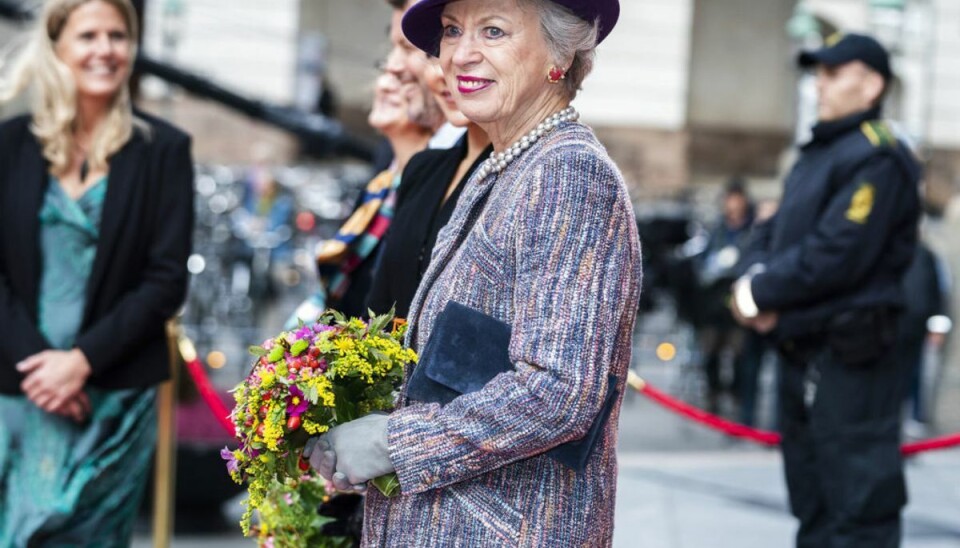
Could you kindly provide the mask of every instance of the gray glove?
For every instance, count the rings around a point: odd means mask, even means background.
[[[388,415],[371,414],[336,427],[317,438],[311,439],[303,452],[314,469],[341,491],[363,491],[367,481],[395,471],[390,459],[387,438],[387,429]]]

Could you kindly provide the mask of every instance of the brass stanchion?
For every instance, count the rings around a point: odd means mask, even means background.
[[[176,475],[176,442],[175,411],[180,363],[178,340],[180,328],[175,320],[170,320],[166,325],[170,359],[171,379],[159,386],[158,393],[158,430],[154,480],[153,525],[154,548],[166,548],[170,546],[174,522],[175,479]]]

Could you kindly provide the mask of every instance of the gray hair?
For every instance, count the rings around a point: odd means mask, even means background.
[[[574,99],[581,88],[583,82],[593,69],[599,26],[598,21],[590,22],[586,21],[552,0],[520,0],[521,6],[529,6],[536,9],[540,15],[541,29],[551,55],[559,63],[564,63],[568,60],[573,59],[569,67],[559,67],[566,69],[566,78],[561,82],[564,91],[570,100]]]

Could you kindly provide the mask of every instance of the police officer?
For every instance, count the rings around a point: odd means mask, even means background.
[[[898,310],[903,306],[901,279],[913,255],[917,237],[920,168],[912,155],[880,118],[882,100],[891,76],[888,54],[876,40],[867,36],[851,34],[830,40],[825,48],[800,54],[799,65],[816,69],[818,95],[818,123],[785,182],[781,208],[769,223],[758,231],[757,246],[764,251],[763,259],[734,284],[731,309],[740,323],[761,332],[773,332],[782,356],[780,395],[783,455],[792,511],[799,520],[798,548],[898,547],[901,535],[900,512],[907,500],[899,446],[899,417],[906,366],[893,358]]]

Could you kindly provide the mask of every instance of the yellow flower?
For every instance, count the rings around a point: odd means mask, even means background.
[[[305,431],[312,436],[318,435],[328,431],[330,426],[318,424],[318,423],[308,420],[303,422],[302,426]]]
[[[356,318],[353,318],[349,320],[347,327],[359,330],[364,330],[367,326],[363,321]]]
[[[342,354],[346,354],[354,351],[356,347],[356,343],[353,339],[344,337],[336,340],[333,343],[336,349]]]
[[[278,414],[272,413],[268,413],[266,420],[264,422],[264,442],[271,451],[279,451],[278,441],[283,437],[283,423],[272,419]]]
[[[276,379],[275,373],[265,370],[259,370],[258,374],[261,380],[261,387],[265,389],[272,387],[275,383]]]

